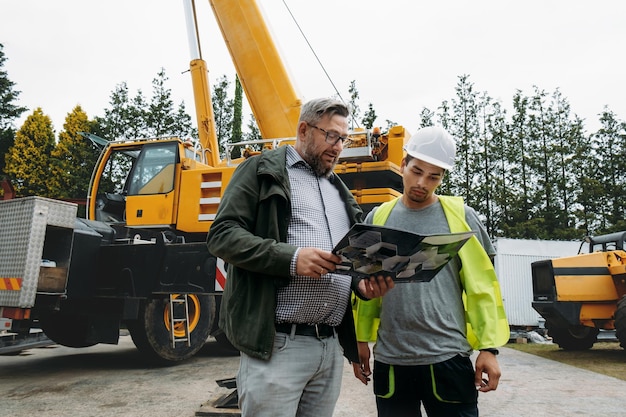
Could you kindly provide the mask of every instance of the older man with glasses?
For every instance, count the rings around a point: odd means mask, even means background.
[[[341,102],[330,99],[315,99],[303,105],[296,132],[296,144],[264,152],[243,162],[235,172],[226,190],[208,237],[208,250],[228,263],[228,278],[222,301],[219,324],[229,340],[242,353],[236,382],[243,417],[332,416],[341,386],[342,355],[358,363],[358,354],[353,318],[349,301],[353,290],[359,297],[372,298],[384,295],[393,285],[391,278],[381,276],[358,280],[334,272],[341,259],[330,251],[355,223],[361,221],[362,211],[345,185],[333,172],[348,137],[348,108]]]

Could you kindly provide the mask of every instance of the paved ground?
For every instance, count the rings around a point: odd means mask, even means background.
[[[507,348],[502,348],[499,359],[503,374],[497,391],[483,394],[479,398],[479,406],[482,417],[513,417],[528,416],[537,417],[574,416],[597,417],[626,417],[626,381],[606,376]],[[334,417],[350,417],[355,416],[372,417],[376,416],[371,390],[371,386],[366,387],[356,383],[351,370],[346,368],[341,396]]]
[[[510,349],[503,349],[500,357],[503,376],[497,391],[483,395],[480,399],[481,416],[526,416],[541,417],[568,416],[621,417],[626,416],[626,381],[621,380]]]
[[[127,335],[120,339],[120,346],[99,345],[83,349],[74,349],[57,346],[29,350],[18,356],[0,356],[0,416],[23,417],[39,416],[44,417],[195,417],[201,409],[202,404],[230,391],[217,386],[215,380],[234,376],[238,366],[238,357],[221,355],[209,346],[199,355],[184,363],[173,367],[157,368],[145,366]],[[480,409],[482,417],[547,417],[594,416],[609,417],[626,416],[626,382],[507,348],[502,348],[499,358],[503,374],[498,391],[480,395]],[[353,377],[351,365],[345,364],[342,390],[334,417],[376,417],[372,385],[364,386]]]

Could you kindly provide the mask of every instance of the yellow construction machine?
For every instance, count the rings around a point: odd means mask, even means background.
[[[546,321],[545,325],[554,342],[566,350],[581,350],[591,348],[596,341],[601,330],[614,331],[622,347],[626,349],[626,252],[624,248],[626,231],[586,238],[589,252],[567,257],[539,261],[532,263],[533,307]]]
[[[208,253],[205,241],[225,189],[239,161],[220,157],[207,76],[207,66],[200,53],[194,7],[191,0],[185,6],[194,55],[190,64],[199,135],[197,145],[178,138],[144,138],[108,141],[94,169],[87,199],[87,219],[76,219],[76,205],[54,200],[32,197],[0,202],[0,242],[12,242],[10,249],[0,251],[0,317],[12,319],[14,332],[28,332],[33,325],[40,325],[51,340],[67,346],[83,347],[101,343],[118,343],[120,326],[127,326],[136,346],[149,358],[162,362],[176,362],[193,356],[212,334],[219,340],[223,340],[216,326],[221,292],[226,278],[223,263]],[[301,105],[255,0],[209,0],[263,138],[253,145],[269,148],[293,142]],[[336,171],[349,186],[365,210],[400,194],[402,185],[399,167],[408,133],[399,125],[386,132],[363,130],[351,133],[353,144],[344,151]],[[227,147],[250,145],[240,142]]]

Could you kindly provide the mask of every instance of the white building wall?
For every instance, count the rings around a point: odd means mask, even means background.
[[[536,261],[576,255],[579,250],[580,242],[572,241],[554,241],[515,239],[498,238],[494,243],[497,253],[495,260],[495,268],[501,289],[508,321],[511,326],[538,326],[543,320],[539,314],[532,308],[532,277],[531,264]]]

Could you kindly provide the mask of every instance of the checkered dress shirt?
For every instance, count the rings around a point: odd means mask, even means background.
[[[329,178],[317,177],[313,170],[300,156],[294,148],[290,146],[287,151],[287,169],[291,187],[292,211],[289,225],[287,242],[298,247],[315,247],[330,251],[349,230],[350,222],[345,203],[340,197],[338,189],[332,183],[338,180],[334,173]],[[290,284],[278,290],[277,299],[276,322],[283,323],[327,324],[333,326],[340,324],[345,313],[351,290],[351,277],[328,272],[319,279],[306,276],[295,275],[295,262],[294,265]]]

